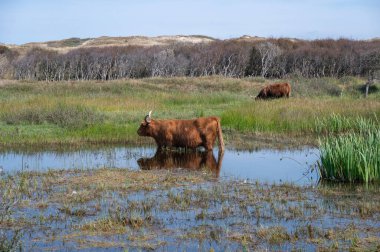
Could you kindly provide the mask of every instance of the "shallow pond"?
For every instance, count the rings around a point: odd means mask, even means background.
[[[14,150],[2,151],[0,154],[0,169],[6,173],[12,173],[18,171],[42,171],[50,169],[89,169],[109,167],[110,168],[149,169],[174,169],[178,168],[196,170],[207,167],[219,178],[231,177],[240,179],[257,180],[261,182],[291,182],[302,185],[307,184],[312,184],[318,182],[318,174],[314,167],[319,158],[319,152],[317,148],[306,147],[298,149],[282,150],[272,149],[250,150],[239,150],[227,149],[222,157],[215,149],[213,153],[201,152],[186,152],[172,151],[156,152],[155,147],[111,147],[106,147],[75,150],[65,150],[16,151]]]
[[[376,251],[380,248],[380,195],[378,186],[356,186],[322,183],[315,187],[318,177],[315,165],[319,158],[319,151],[313,147],[287,150],[270,149],[250,150],[246,151],[227,149],[223,156],[216,152],[157,151],[152,147],[102,147],[76,150],[9,150],[0,152],[0,251],[16,250],[35,251],[47,250],[70,251],[74,250],[101,251],[108,249],[116,251],[146,251],[150,250],[171,251],[243,251],[335,250],[339,249],[360,251],[364,249]]]

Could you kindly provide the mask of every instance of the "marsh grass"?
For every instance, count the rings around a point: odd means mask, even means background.
[[[22,246],[21,242],[22,232],[19,230],[14,231],[12,235],[11,234],[9,239],[6,234],[5,235],[1,229],[0,231],[0,251],[22,251]]]
[[[360,133],[351,133],[344,135],[327,137],[321,140],[320,141],[321,158],[319,168],[322,179],[326,179],[353,182],[358,181],[367,183],[375,181],[380,181],[380,128],[374,129],[365,123],[359,124],[363,128]]]
[[[329,96],[333,96],[337,97],[343,95],[344,90],[350,85],[344,83],[355,83],[355,79],[351,78],[344,81],[338,79],[326,78],[314,78],[308,79],[300,78],[300,79],[296,78],[291,82],[292,86],[292,91],[296,96],[301,97]]]
[[[279,81],[257,78],[232,79],[234,78],[213,77],[196,78],[160,78],[132,79],[102,82],[93,81],[52,83],[20,81],[3,81],[0,87],[0,145],[42,144],[46,145],[62,144],[105,143],[138,143],[143,140],[137,136],[136,131],[145,114],[153,109],[153,118],[160,119],[176,118],[181,119],[215,115],[222,117],[222,126],[227,139],[229,134],[260,134],[264,135],[279,134],[292,136],[297,135],[309,135],[318,136],[320,132],[333,130],[323,128],[317,129],[316,119],[323,121],[333,113],[351,120],[357,117],[371,118],[380,116],[380,102],[378,93],[372,93],[368,99],[359,99],[360,95],[356,89],[364,80],[353,78],[333,79],[329,78],[313,79],[297,79],[281,80],[290,82],[294,88],[291,98],[268,101],[257,101],[253,99],[264,85]],[[334,88],[342,90],[337,97]],[[334,127],[326,122],[325,127]]]
[[[263,239],[268,241],[268,243],[273,244],[281,244],[285,242],[286,241],[290,241],[291,238],[287,231],[284,227],[280,226],[274,226],[270,227],[263,227],[258,229],[257,231],[257,235],[259,239]]]
[[[291,99],[286,99],[270,101],[255,101],[249,102],[238,108],[227,109],[222,114],[222,126],[242,132],[258,132],[294,134],[302,135],[313,134],[318,135],[322,133],[341,133],[350,130],[355,131],[360,130],[357,118],[371,119],[371,125],[375,125],[379,123],[377,119],[380,114],[379,106],[380,102],[373,100],[344,99],[322,98],[311,98],[307,99],[301,98],[295,98]]]
[[[231,250],[281,250],[287,248],[297,250],[330,250],[332,245],[343,250],[356,249],[377,249],[380,243],[378,235],[380,231],[377,225],[380,206],[379,187],[359,187],[348,190],[342,187],[324,185],[320,188],[300,187],[290,184],[247,183],[243,181],[227,180],[216,181],[207,178],[203,172],[135,171],[124,169],[101,169],[97,170],[80,170],[36,172],[22,172],[0,178],[0,192],[8,191],[2,195],[2,201],[12,202],[7,219],[0,221],[0,228],[8,233],[17,228],[22,229],[23,233],[19,238],[24,249],[100,249],[105,248],[179,250],[223,250],[227,248]],[[11,236],[8,237],[5,247],[9,247]]]
[[[354,133],[356,132],[361,134],[364,133],[374,131],[380,126],[380,122],[375,112],[371,118],[364,118],[360,116],[354,117],[346,117],[339,114],[332,113],[330,116],[322,118],[317,118],[315,126],[315,133],[320,134],[329,135],[327,134],[350,133]]]
[[[83,106],[79,105],[72,105],[61,103],[59,103],[51,108],[27,108],[20,111],[11,111],[7,112],[2,115],[2,119],[8,124],[16,125],[23,124],[38,124],[49,123],[54,124],[63,128],[81,128],[92,125],[102,123],[104,120],[104,115],[103,115],[88,107]]]

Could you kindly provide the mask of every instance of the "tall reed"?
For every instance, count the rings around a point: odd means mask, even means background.
[[[332,134],[360,132],[366,132],[375,130],[378,127],[379,123],[376,113],[373,114],[371,118],[355,117],[349,117],[342,115],[333,113],[329,116],[320,118],[317,118],[315,124],[314,133],[319,134]]]
[[[373,122],[360,118],[358,118],[354,123],[354,127],[358,127],[359,131],[336,136],[330,135],[320,140],[320,146],[321,158],[319,168],[322,179],[344,181],[353,182],[358,181],[366,183],[376,181],[380,181],[380,127],[374,128]]]

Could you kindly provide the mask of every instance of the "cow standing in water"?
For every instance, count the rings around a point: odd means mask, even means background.
[[[289,98],[289,97],[291,93],[291,88],[290,84],[286,83],[276,83],[264,87],[259,93],[256,97],[255,99],[265,99],[278,98],[285,97]]]
[[[212,151],[213,146],[217,137],[218,137],[219,147],[219,152],[224,152],[224,144],[219,117],[206,117],[188,120],[155,120],[151,119],[151,110],[141,124],[137,132],[139,136],[146,136],[154,138],[157,144],[158,149],[165,147],[171,148],[174,147],[179,147],[195,149],[195,148],[203,146],[208,151]]]

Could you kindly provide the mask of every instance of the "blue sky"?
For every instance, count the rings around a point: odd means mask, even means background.
[[[306,39],[333,38],[365,39],[380,37],[380,0],[233,0],[229,1],[225,0],[138,0],[134,1],[124,0],[0,0],[0,43],[13,44],[63,39],[73,37],[86,38],[104,36],[125,36],[140,35],[147,36],[170,35],[206,35],[223,39],[245,35],[269,37],[290,37]]]

